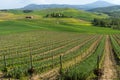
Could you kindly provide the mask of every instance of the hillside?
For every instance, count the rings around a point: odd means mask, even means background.
[[[97,1],[89,4],[83,5],[89,8],[87,10],[98,8],[105,7],[115,6],[113,5],[116,5],[105,1]]]
[[[92,20],[94,18],[103,18],[108,16],[104,14],[101,14],[101,15],[88,12],[79,10],[66,8],[64,9],[59,9],[55,8],[57,9],[49,9],[41,10],[40,12],[38,11],[34,11],[35,14],[41,15],[45,16],[46,14],[44,13],[50,13],[57,12],[60,13],[58,12],[65,14],[63,15],[72,16],[74,18],[78,18],[84,20]]]
[[[44,17],[48,14],[53,13],[61,13],[67,16],[74,18],[85,20],[90,21],[94,19],[95,18],[101,18],[108,17],[108,16],[104,14],[100,14],[88,12],[80,10],[68,8],[55,8],[53,9],[36,10],[33,10],[33,11],[29,13],[25,13],[21,10],[9,10],[8,13],[12,13],[12,14],[20,16],[21,14],[21,16],[25,15],[23,16],[28,15],[34,16],[34,14],[37,18],[40,17]]]
[[[114,30],[109,28],[103,28],[92,26],[91,22],[90,21],[94,18],[103,18],[108,17],[107,15],[103,14],[99,14],[87,12],[79,10],[73,9],[64,8],[66,9],[55,8],[57,9],[51,9],[39,10],[35,10],[29,13],[25,13],[21,10],[9,10],[6,12],[0,12],[0,14],[6,13],[5,14],[7,15],[0,16],[0,34],[7,34],[21,32],[31,31],[40,30],[44,30],[61,31],[69,32],[86,33],[95,33],[106,34],[119,33],[119,31],[118,30]],[[45,18],[45,15],[49,14],[47,13],[52,13],[54,12],[59,12],[63,13],[63,14],[68,16],[72,16],[72,18]],[[33,16],[33,19],[28,19],[24,18],[27,16]]]
[[[69,18],[70,19],[66,18],[60,18],[62,19],[55,18],[57,19],[53,18],[54,19],[48,18],[43,18],[39,19],[27,20],[26,19],[7,21],[0,21],[0,35],[3,34],[7,34],[16,33],[20,32],[18,33],[29,31],[53,31],[68,32],[84,33],[104,34],[109,34],[120,33],[119,30],[115,30],[108,28],[104,28],[92,26],[90,22],[85,21],[77,19]]]
[[[119,6],[114,6],[101,8],[95,8],[97,9],[88,10],[91,12],[95,12],[108,14],[110,16],[115,18],[119,18],[120,16],[120,6],[118,5]]]
[[[101,7],[106,7],[116,5],[114,4],[103,1],[97,1],[95,2],[83,5],[72,5],[62,4],[64,5],[56,4],[49,4],[41,5],[31,4],[26,6],[20,9],[22,9],[27,10],[25,9],[32,10],[37,10],[35,9],[39,10],[42,9],[55,8],[71,8],[78,9],[87,10],[96,8]]]
[[[18,6],[33,3],[39,4],[54,3],[62,4],[63,3],[70,3],[74,4],[73,0],[69,1],[71,2],[59,0],[52,2],[56,0],[32,0],[26,1],[16,0],[14,1],[7,0],[4,2],[0,6],[7,5],[2,8],[4,10],[0,10],[0,80],[105,80],[119,80],[120,78],[120,39],[120,10],[104,12],[90,11],[87,9],[92,9],[98,7],[103,7],[115,5],[107,2],[107,0],[92,0],[97,2],[92,3],[85,5],[58,5],[54,4],[48,5],[29,5],[25,8],[19,9],[9,9],[15,5]],[[85,1],[80,0],[75,2],[76,3],[80,2],[82,4],[90,1],[84,0]],[[16,2],[18,1],[18,5]],[[10,3],[10,5],[7,4]]]
[[[114,6],[108,7],[98,8],[89,10],[89,11],[100,12],[109,12],[120,11],[120,6],[118,5],[119,6]]]

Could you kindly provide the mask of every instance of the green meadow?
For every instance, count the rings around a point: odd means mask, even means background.
[[[94,18],[104,18],[109,17],[105,14],[100,14],[87,12],[79,10],[74,9],[70,9],[66,8],[67,9],[53,9],[37,10],[33,11],[29,13],[25,13],[21,10],[9,10],[6,12],[0,12],[0,34],[7,34],[20,32],[29,31],[40,30],[44,30],[61,31],[71,32],[84,33],[92,33],[105,34],[109,34],[120,33],[118,30],[114,30],[109,28],[104,28],[92,26],[91,22],[93,19]],[[63,13],[63,14],[68,16],[72,16],[72,18],[45,18],[46,15],[54,12],[59,12]],[[26,16],[33,16],[33,19],[25,19]]]

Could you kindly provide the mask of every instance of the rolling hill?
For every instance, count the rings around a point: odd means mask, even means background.
[[[96,8],[101,7],[106,7],[115,5],[104,1],[97,1],[95,2],[83,5],[72,5],[62,4],[64,5],[56,4],[51,4],[47,5],[49,4],[41,5],[31,4],[24,7],[21,9],[27,10],[25,9],[32,10],[41,9],[54,8],[71,8],[78,9],[87,10]]]
[[[9,16],[4,16],[4,20],[1,16],[0,19],[0,34],[8,34],[22,32],[31,31],[42,30],[47,31],[45,30],[56,31],[70,32],[85,33],[95,33],[106,34],[119,33],[119,31],[118,30],[114,30],[109,28],[104,28],[92,26],[92,25],[90,21],[91,20],[94,18],[103,18],[108,17],[107,15],[103,14],[96,14],[75,9],[71,9],[65,8],[66,9],[55,8],[57,9],[52,9],[38,10],[34,10],[34,11],[29,13],[25,13],[21,10],[10,10],[4,13]],[[65,14],[65,15],[74,16],[71,18],[45,18],[44,16],[49,13],[54,12],[59,12],[59,11]],[[25,16],[34,16],[34,18],[32,19],[26,19]],[[3,15],[3,12],[2,13]]]
[[[92,34],[111,34],[120,33],[120,31],[118,30],[114,30],[110,28],[97,27],[93,26],[92,26],[90,22],[83,21],[78,19],[64,19],[66,18],[62,19],[51,19],[47,18],[49,19],[45,19],[29,20],[20,19],[22,20],[3,21],[0,21],[0,35],[8,34],[12,34],[25,32],[32,31],[52,31],[67,32],[83,33],[87,34],[85,33]]]
[[[100,14],[89,12],[84,11],[70,8],[55,8],[53,9],[36,10],[31,11],[33,12],[28,13],[24,13],[23,10],[9,10],[6,12],[0,12],[2,13],[9,14],[7,15],[13,14],[15,14],[13,16],[15,17],[16,16],[18,18],[25,18],[25,16],[34,16],[34,18],[40,18],[41,17],[42,18],[46,16],[47,14],[54,13],[62,13],[67,16],[71,16],[73,18],[77,18],[78,19],[90,21],[94,19],[95,18],[102,18],[107,17],[109,16],[101,13],[102,14]],[[7,18],[8,20],[9,18],[10,17],[11,20],[12,19],[14,18],[11,18],[12,15],[10,16],[8,17],[6,16],[4,16],[4,18],[7,17]]]
[[[88,10],[91,12],[93,12],[104,13],[114,18],[120,18],[120,5],[116,6],[113,6],[109,7],[99,8]]]
[[[111,18],[110,16],[101,12],[90,12],[73,8],[64,8],[64,4],[62,8],[51,8],[47,9],[46,8],[39,9],[39,4],[37,9],[31,7],[24,10],[23,9],[5,10],[0,10],[0,80],[82,80],[105,79],[116,79],[116,80],[120,79],[118,75],[119,75],[120,65],[119,66],[120,56],[119,54],[120,50],[120,26],[119,28],[120,23],[120,19]],[[102,5],[103,1],[99,1],[99,5],[97,2],[87,5],[87,9],[92,8],[96,6],[98,7],[105,6],[109,6],[109,3],[103,3]],[[112,64],[108,64],[106,67],[107,62]]]
[[[120,5],[115,6],[105,7],[93,9],[92,9],[88,11],[100,12],[109,12],[120,11]]]
[[[107,15],[103,14],[98,14],[84,11],[75,9],[65,8],[64,9],[60,8],[55,8],[57,9],[50,9],[40,10],[36,10],[32,13],[39,15],[45,16],[47,12],[47,14],[51,13],[55,13],[53,12],[57,13],[56,12],[58,13],[62,13],[67,16],[72,16],[74,18],[85,20],[89,21],[92,20],[94,19],[92,18],[100,18],[109,17]]]

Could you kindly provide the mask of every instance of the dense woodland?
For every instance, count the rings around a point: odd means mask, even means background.
[[[107,27],[115,29],[119,29],[120,31],[120,19],[118,18],[111,18],[103,19],[99,19],[95,18],[92,22],[92,23],[94,26]]]

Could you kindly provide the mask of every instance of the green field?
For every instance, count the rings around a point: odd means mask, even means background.
[[[119,30],[114,30],[109,28],[105,28],[97,27],[91,25],[90,22],[88,22],[76,19],[39,19],[35,20],[17,20],[13,21],[15,20],[9,21],[1,21],[0,24],[0,34],[6,34],[20,32],[28,31],[41,30],[47,30],[58,31],[71,32],[86,33],[96,33],[105,34],[120,33]]]
[[[83,11],[79,11],[74,9],[45,9],[47,10],[34,11],[30,13],[24,13],[20,10],[10,10],[6,12],[1,12],[0,15],[1,15],[0,20],[0,34],[4,34],[20,32],[36,30],[45,30],[62,31],[72,32],[87,33],[99,33],[106,34],[119,33],[119,31],[117,30],[113,30],[108,28],[104,28],[96,27],[91,25],[91,22],[88,22],[94,18],[104,18],[108,17],[107,15],[103,14],[100,15],[96,14]],[[68,15],[73,15],[73,18],[45,18],[43,17],[47,14],[45,13],[49,13],[52,12],[60,12],[65,13],[63,14],[70,16]],[[31,20],[27,19],[25,19],[25,16],[32,16],[35,17]]]
[[[114,57],[117,59],[116,62],[118,61],[120,60],[120,55],[119,51],[120,47],[120,35],[119,37],[120,32],[119,30],[115,30],[111,28],[97,27],[92,25],[91,21],[95,18],[108,18],[109,16],[105,14],[100,14],[87,12],[79,10],[73,9],[67,9],[69,8],[62,9],[58,9],[33,10],[35,11],[29,13],[25,13],[24,14],[22,10],[15,10],[1,11],[0,14],[0,53],[0,78],[4,73],[4,75],[3,79],[7,79],[9,78],[13,79],[13,80],[17,78],[21,80],[28,80],[30,74],[28,71],[29,69],[34,68],[35,70],[34,75],[32,75],[33,79],[36,75],[38,76],[39,74],[39,76],[38,80],[48,80],[55,77],[60,78],[64,80],[81,80],[85,79],[86,80],[90,80],[96,77],[93,72],[96,68],[99,63],[101,69],[103,66],[105,59],[104,60],[106,50],[112,51],[111,54],[113,53]],[[55,12],[59,13],[57,12],[63,13],[63,14],[68,16],[72,16],[72,18],[45,18],[45,17],[49,12],[49,14]],[[24,18],[27,16],[33,16],[32,20]],[[118,62],[117,67],[118,73],[119,71],[120,66],[119,62]],[[100,60],[98,64],[97,62],[97,58],[99,54],[100,58]],[[105,47],[107,42],[109,43],[110,48]],[[62,59],[60,61],[60,57],[61,55]],[[62,75],[60,72],[58,71],[62,71]],[[83,69],[81,70],[79,72],[79,69]],[[51,71],[51,73],[48,72]]]

